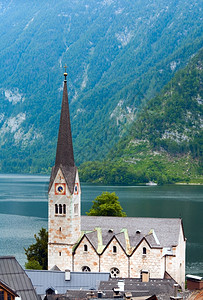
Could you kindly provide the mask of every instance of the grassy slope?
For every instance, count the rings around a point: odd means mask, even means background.
[[[143,183],[151,180],[160,183],[158,184],[181,182],[203,183],[202,168],[203,139],[202,130],[202,115],[203,117],[202,102],[203,97],[202,88],[202,67],[203,49],[192,60],[188,66],[177,73],[168,85],[164,87],[161,93],[149,102],[139,116],[137,120],[133,125],[128,135],[118,143],[114,149],[109,154],[105,162],[90,162],[82,165],[80,172],[81,180],[106,183],[129,184]]]

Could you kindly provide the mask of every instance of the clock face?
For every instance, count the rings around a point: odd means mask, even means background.
[[[58,195],[65,195],[66,194],[66,190],[65,187],[66,189],[65,183],[55,183],[55,194]]]

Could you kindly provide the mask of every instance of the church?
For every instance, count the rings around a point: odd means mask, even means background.
[[[91,272],[109,272],[111,277],[126,278],[142,278],[142,280],[147,281],[151,278],[173,278],[178,284],[184,288],[185,278],[185,261],[186,239],[184,235],[182,220],[175,218],[110,217],[96,216],[81,216],[81,189],[77,167],[75,167],[72,139],[69,108],[67,86],[67,73],[65,73],[60,121],[55,162],[51,173],[48,194],[49,211],[48,220],[48,269],[57,268],[63,270]]]

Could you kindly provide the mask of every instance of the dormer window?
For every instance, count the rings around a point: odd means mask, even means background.
[[[84,252],[88,252],[88,247],[85,243],[84,248]]]
[[[117,252],[117,247],[115,246],[113,246],[113,254],[116,254]]]

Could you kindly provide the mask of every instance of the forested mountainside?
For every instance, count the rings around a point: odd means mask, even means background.
[[[174,77],[163,89],[159,95],[149,101],[136,120],[133,124],[127,136],[120,141],[109,154],[104,162],[88,162],[81,165],[80,176],[83,181],[100,182],[104,183],[131,184],[144,183],[150,181],[154,181],[159,184],[181,182],[203,183],[203,79],[203,48],[183,70],[178,71]]]
[[[63,72],[63,67],[66,63],[68,67],[68,84],[74,148],[76,164],[89,160],[101,160],[128,130],[142,108],[174,76],[175,72],[185,66],[193,55],[202,47],[202,4],[200,0],[125,0],[69,0],[39,0],[27,2],[20,0],[0,0],[0,141],[0,172],[28,172],[37,173],[49,171],[54,162],[62,94]]]

